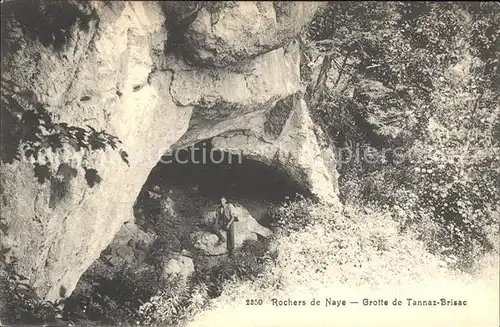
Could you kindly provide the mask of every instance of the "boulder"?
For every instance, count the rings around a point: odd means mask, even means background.
[[[190,9],[192,21],[182,30],[183,36],[183,45],[187,56],[197,64],[224,67],[252,58],[283,46],[296,37],[304,25],[310,22],[319,6],[319,2],[282,1],[268,2],[246,1],[230,1],[226,2],[207,2]],[[177,16],[190,17],[185,8],[175,8]]]
[[[163,276],[167,279],[175,278],[175,277],[179,278],[184,284],[188,278],[195,270],[193,260],[189,257],[181,255],[176,255],[170,259],[164,264],[163,271]]]
[[[155,239],[155,235],[151,233],[146,233],[135,224],[133,223],[125,223],[116,234],[112,242],[101,255],[100,258],[113,266],[115,270],[120,270],[124,267],[134,265],[143,261],[150,247]]]

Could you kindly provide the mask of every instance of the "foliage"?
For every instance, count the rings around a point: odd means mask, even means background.
[[[217,265],[212,265],[208,262],[204,263],[201,257],[196,271],[195,280],[208,286],[210,296],[215,297],[219,296],[223,289],[224,283],[229,280],[251,280],[256,278],[261,272],[263,268],[263,263],[267,262],[273,255],[267,249],[267,245],[259,241],[246,241],[240,249],[235,253],[233,257],[224,257],[218,260]]]
[[[125,323],[134,324],[138,317],[136,311],[139,306],[150,298],[156,291],[161,282],[157,273],[153,270],[148,270],[139,275],[130,269],[125,268],[115,274],[111,274],[107,276],[100,276],[91,280],[88,285],[78,288],[78,292],[74,293],[65,302],[63,319],[80,324],[96,323],[101,324],[110,324]]]
[[[500,201],[498,134],[500,111],[497,91],[499,54],[497,50],[499,41],[495,33],[500,27],[500,7],[497,3],[358,2],[354,3],[332,2],[318,15],[303,39],[303,74],[306,78],[307,98],[314,119],[338,146],[368,152],[381,159],[375,162],[364,160],[342,160],[340,170],[341,196],[346,201],[360,200],[392,212],[403,228],[412,228],[419,231],[433,253],[457,256],[461,269],[470,266],[477,255],[492,249],[491,235],[498,223],[498,210],[496,206]],[[400,157],[394,155],[397,149]]]
[[[223,257],[216,259],[204,257],[196,257],[196,271],[186,283],[178,279],[173,279],[147,302],[139,308],[139,323],[157,325],[178,325],[200,312],[208,308],[209,300],[221,295],[227,283],[235,283],[255,280],[262,276],[263,268],[275,259],[275,255],[267,250],[267,245],[257,241],[247,242],[231,257]]]
[[[205,285],[201,283],[189,285],[184,285],[180,279],[173,279],[160,291],[159,291],[140,307],[138,311],[139,318],[138,323],[148,325],[176,325],[185,318],[199,312],[207,305],[208,297],[208,291]]]
[[[68,144],[75,152],[105,150],[108,146],[120,153],[122,160],[128,164],[126,152],[117,147],[122,143],[117,137],[103,131],[98,131],[88,125],[84,128],[69,125],[65,123],[58,123],[54,122],[48,110],[37,101],[35,94],[30,91],[20,93],[18,87],[10,81],[2,80],[1,114],[2,118],[1,135],[2,140],[1,157],[1,163],[12,163],[16,160],[20,161],[23,157],[33,163],[35,176],[42,185],[46,180],[54,181],[53,171],[59,167],[51,167],[51,163],[44,156],[49,149],[54,153],[63,148],[64,144]],[[89,186],[92,187],[102,181],[95,168],[84,167],[86,172],[85,177]]]
[[[0,302],[2,305],[0,308],[0,315],[1,319],[4,323],[29,324],[52,323],[50,324],[62,324],[62,309],[63,301],[58,301],[54,302],[42,300],[36,293],[29,283],[28,278],[16,272],[15,266],[17,261],[14,258],[5,268],[0,274]]]
[[[313,205],[313,201],[302,196],[298,195],[295,201],[288,199],[281,205],[273,208],[270,214],[273,227],[283,233],[290,233],[295,231],[299,231],[313,222],[308,207]]]

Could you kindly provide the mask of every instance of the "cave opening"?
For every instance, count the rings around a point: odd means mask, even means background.
[[[216,200],[223,196],[239,200],[249,199],[258,200],[265,200],[275,202],[281,202],[287,197],[292,197],[299,193],[305,193],[303,189],[282,171],[258,161],[246,158],[241,154],[236,154],[213,149],[208,141],[202,141],[193,146],[179,150],[172,154],[163,157],[150,174],[144,186],[151,186],[158,185],[164,188],[178,188],[194,192],[208,199]]]
[[[273,226],[270,211],[284,201],[295,198],[296,194],[308,194],[283,171],[237,154],[220,151],[212,148],[209,139],[163,157],[151,171],[134,205],[135,222],[124,224],[113,241],[82,277],[65,308],[65,316],[72,317],[83,315],[92,320],[101,321],[107,316],[108,309],[132,304],[137,307],[151,298],[160,285],[167,285],[172,277],[171,269],[179,267],[186,276],[194,276],[189,283],[204,281],[210,285],[207,294],[212,298],[220,295],[223,283],[219,283],[221,274],[227,276],[240,270],[239,264],[251,265],[253,273],[259,274],[265,265],[257,259],[267,255]],[[226,245],[217,246],[212,243],[197,243],[198,236],[203,240],[214,239],[211,231],[200,225],[200,216],[213,208],[222,196],[241,208],[250,216],[240,217],[241,226],[236,228],[235,236],[241,240],[234,257],[226,256]],[[172,292],[182,292],[184,284]],[[256,225],[248,224],[254,218]]]
[[[164,156],[152,170],[145,183],[134,208],[137,217],[137,211],[149,210],[149,216],[154,216],[159,209],[147,203],[152,194],[159,196],[166,193],[176,204],[176,212],[182,216],[197,217],[208,207],[216,204],[221,197],[225,197],[231,202],[235,202],[245,207],[261,224],[268,225],[270,217],[267,213],[267,209],[288,199],[292,199],[298,194],[307,195],[306,191],[290,178],[285,172],[258,161],[246,158],[241,153],[231,153],[214,149],[209,139],[176,151]]]
[[[215,211],[222,196],[235,205],[239,215],[246,221],[243,226],[247,226],[249,219],[254,219],[256,223],[270,230],[274,229],[273,213],[282,202],[295,199],[297,195],[309,196],[309,194],[285,172],[258,161],[246,158],[241,154],[222,151],[213,148],[209,139],[163,156],[150,173],[134,205],[135,224],[145,231],[154,233],[157,237],[154,247],[162,252],[172,251],[178,253],[184,250],[193,250],[193,235],[199,230],[210,231],[210,227],[204,224],[206,215]],[[247,230],[248,235],[253,234]]]

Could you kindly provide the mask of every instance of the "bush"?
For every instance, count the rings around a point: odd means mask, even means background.
[[[273,261],[275,256],[267,250],[267,245],[261,242],[245,242],[233,257],[220,257],[216,259],[211,257],[200,257],[196,259],[196,271],[186,285],[180,279],[171,281],[139,308],[138,315],[140,324],[163,325],[177,325],[187,320],[203,310],[208,309],[209,300],[220,296],[228,283],[237,283],[255,280],[261,276],[265,265]]]
[[[14,259],[0,273],[0,317],[2,322],[9,324],[40,324],[44,323],[57,324],[65,324],[62,320],[62,308],[64,303],[59,301],[54,302],[42,300],[36,293],[33,288],[29,285],[27,278],[16,272],[15,266],[17,261]]]
[[[137,308],[152,296],[163,282],[156,272],[151,269],[139,274],[130,269],[125,268],[115,274],[108,276],[90,276],[90,280],[79,287],[77,292],[73,293],[66,301],[64,309],[64,319],[70,321],[80,324],[90,324],[94,323],[103,324],[135,324],[138,318],[137,313]]]
[[[206,285],[200,283],[185,287],[181,281],[172,279],[167,286],[153,296],[139,308],[137,324],[168,326],[180,324],[186,317],[194,315],[198,313],[207,306],[208,302],[207,289]]]
[[[309,207],[313,205],[313,201],[298,194],[296,202],[288,199],[280,206],[272,207],[270,214],[272,227],[278,232],[287,234],[291,232],[301,230],[313,222],[310,214]]]
[[[319,12],[304,39],[304,70],[318,60],[323,63],[317,70],[309,69],[307,84],[309,107],[315,120],[338,146],[371,153],[382,160],[372,163],[354,159],[339,166],[341,198],[345,201],[374,205],[396,217],[402,229],[411,228],[427,241],[428,249],[439,255],[456,257],[459,269],[471,269],[477,256],[494,249],[490,233],[498,229],[498,216],[494,207],[500,200],[499,157],[498,118],[500,114],[495,86],[498,82],[498,52],[491,51],[497,42],[492,32],[500,27],[500,6],[487,3],[378,3],[360,2],[353,4],[329,3],[324,12]],[[396,149],[402,155],[394,156]]]

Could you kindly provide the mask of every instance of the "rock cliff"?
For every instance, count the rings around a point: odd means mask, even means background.
[[[332,160],[327,160],[314,135],[305,104],[300,98],[299,47],[293,40],[312,16],[317,5],[299,2],[282,3],[234,2],[213,7],[205,2],[191,2],[191,7],[174,2],[167,5],[156,2],[2,2],[2,116],[7,116],[18,125],[2,125],[2,156],[1,177],[2,211],[0,234],[4,265],[17,258],[17,270],[27,277],[38,293],[48,300],[70,294],[81,275],[109,244],[124,222],[134,220],[132,206],[149,173],[165,152],[189,146],[201,140],[212,139],[215,146],[225,151],[241,151],[245,155],[282,170],[321,200],[336,201],[336,177]],[[45,109],[49,128],[36,130],[42,140],[57,138],[56,145],[32,142],[33,147],[44,148],[37,155],[9,156],[3,152],[13,137],[18,136],[19,148],[25,144],[25,112]],[[113,135],[121,141],[115,151],[112,146],[78,148],[66,141],[72,137],[64,134],[66,130],[96,131],[93,135]],[[290,109],[281,109],[279,101],[294,96]],[[44,167],[46,178],[40,178],[40,167]],[[185,17],[181,20],[169,21],[170,17]],[[89,174],[96,175],[89,183]]]

